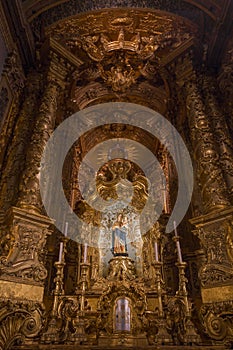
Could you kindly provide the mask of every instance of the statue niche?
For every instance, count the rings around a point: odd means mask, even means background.
[[[147,180],[137,165],[127,160],[119,158],[116,158],[109,161],[101,167],[96,176],[96,188],[98,193],[105,201],[105,207],[102,206],[101,223],[99,233],[99,240],[98,244],[100,251],[100,262],[101,260],[100,272],[105,278],[108,274],[109,261],[112,261],[112,254],[114,258],[121,257],[128,257],[135,262],[135,266],[138,274],[140,275],[142,270],[142,264],[141,260],[142,252],[142,241],[140,225],[140,213],[144,206],[148,195],[147,190]],[[116,265],[119,260],[115,260]],[[137,202],[137,206],[133,205]]]

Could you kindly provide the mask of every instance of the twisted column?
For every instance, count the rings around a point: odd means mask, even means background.
[[[57,107],[60,94],[65,85],[65,78],[67,74],[66,68],[62,66],[56,60],[52,59],[47,76],[47,83],[36,120],[35,125],[29,146],[24,170],[20,186],[20,191],[18,201],[18,205],[22,208],[24,208],[33,212],[40,212],[41,208],[41,203],[39,187],[39,182],[40,164],[44,149],[49,138],[54,129],[55,125]]]
[[[34,71],[28,75],[24,94],[24,101],[18,114],[14,116],[16,120],[14,129],[13,130],[13,137],[10,145],[6,151],[4,162],[4,166],[2,170],[2,176],[0,182],[0,204],[1,210],[5,211],[10,208],[11,205],[14,205],[17,199],[18,189],[20,175],[24,168],[25,157],[25,153],[30,135],[30,129],[33,124],[34,111],[36,110],[40,89],[41,77],[39,73]]]
[[[220,108],[216,95],[217,88],[215,79],[209,75],[204,75],[203,84],[205,95],[206,104],[209,116],[210,114],[215,137],[215,141],[219,149],[220,156],[219,161],[230,195],[230,196],[233,201],[233,161],[232,163],[233,155],[233,147],[230,132],[224,115]]]
[[[186,93],[186,102],[188,118],[191,132],[191,140],[194,152],[194,158],[197,164],[197,175],[201,188],[201,192],[204,210],[206,213],[218,209],[224,208],[230,205],[228,198],[226,186],[221,169],[219,165],[219,156],[215,147],[215,140],[208,117],[206,113],[202,97],[200,93],[197,81],[197,77],[195,77],[185,85]]]

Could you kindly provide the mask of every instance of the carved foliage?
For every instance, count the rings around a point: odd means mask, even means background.
[[[195,154],[195,158],[197,162],[197,174],[200,185],[202,189],[202,198],[205,211],[216,209],[218,207],[223,207],[229,205],[229,200],[228,202],[226,187],[222,174],[221,169],[218,164],[219,156],[217,152],[216,153],[214,138],[208,118],[206,113],[201,95],[196,81],[192,81],[186,85],[187,93],[187,106],[191,133],[191,137]]]
[[[30,135],[30,129],[33,125],[34,111],[35,110],[39,93],[40,75],[36,72],[34,72],[28,76],[25,93],[25,99],[23,103],[17,119],[11,144],[5,157],[5,166],[0,183],[1,205],[6,211],[16,200],[18,192],[18,184],[21,172],[24,168],[25,156],[25,151]],[[18,111],[14,104],[13,117],[15,118]],[[3,141],[6,141],[6,135],[4,135]]]
[[[206,252],[207,262],[203,265],[199,271],[199,277],[201,281],[202,286],[208,287],[209,286],[226,284],[233,280],[233,276],[231,258],[231,244],[232,234],[230,229],[231,223],[226,221],[225,223],[216,224],[216,223],[208,225],[208,227],[200,228],[198,230],[198,235],[204,248]]]
[[[214,77],[210,76],[204,76],[204,89],[206,101],[207,109],[208,112],[211,117],[211,120],[216,138],[216,142],[219,148],[221,156],[219,159],[227,184],[231,193],[232,193],[233,189],[233,168],[232,157],[233,151],[231,138],[224,114],[220,107],[219,103],[217,99],[217,85]]]
[[[186,325],[187,320],[186,317],[185,305],[183,301],[183,300],[178,297],[174,297],[169,299],[167,306],[167,313],[166,318],[167,326],[169,333],[171,333],[174,339],[175,344],[180,343],[185,343]]]
[[[11,346],[17,343],[18,344],[24,343],[24,342],[37,336],[42,328],[44,320],[44,309],[41,304],[27,301],[18,301],[12,302],[6,299],[0,299],[0,307],[1,311],[0,316],[0,348],[6,350],[11,349]]]
[[[227,301],[225,302],[221,302],[210,304],[204,304],[201,308],[200,313],[200,317],[203,325],[207,334],[213,339],[217,341],[223,341],[227,343],[233,343],[233,301]]]
[[[16,51],[12,51],[6,59],[4,67],[3,73],[5,73],[7,77],[12,90],[13,91],[17,93],[18,93],[23,89],[25,77],[24,76],[23,70],[19,61],[19,59]]]
[[[46,238],[50,233],[46,227],[35,223],[22,220],[16,218],[11,225],[5,228],[5,243],[3,240],[3,253],[8,254],[0,258],[0,275],[4,277],[4,279],[18,279],[28,281],[32,281],[36,284],[41,284],[47,276],[47,271],[42,263],[45,253],[44,249]]]
[[[40,209],[41,205],[40,201],[39,186],[39,180],[40,162],[46,144],[55,126],[57,103],[60,89],[63,84],[62,78],[66,77],[66,69],[59,66],[59,62],[52,61],[50,65],[50,69],[47,76],[47,83],[36,120],[31,141],[26,160],[26,169],[23,174],[20,186],[19,204],[22,206],[29,205]]]

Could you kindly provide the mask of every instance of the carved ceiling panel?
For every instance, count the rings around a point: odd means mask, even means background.
[[[139,53],[145,59],[149,58],[154,51],[161,50],[168,46],[176,47],[184,41],[192,36],[197,34],[197,28],[186,19],[160,11],[136,10],[125,9],[117,9],[97,11],[89,14],[84,14],[58,22],[46,30],[46,34],[51,36],[60,43],[68,47],[74,54],[81,47],[93,61],[101,61],[105,53],[110,53],[114,50],[121,49]]]
[[[197,28],[191,23],[183,18],[159,11],[138,10],[137,9],[114,9],[110,12],[105,10],[80,15],[58,22],[47,29],[45,34],[52,39],[54,43],[67,53],[80,62],[73,75],[72,101],[81,109],[91,104],[110,101],[125,100],[136,103],[147,105],[147,100],[150,101],[149,106],[165,114],[166,110],[166,101],[169,97],[169,88],[166,79],[166,64],[174,59],[183,50],[191,45],[194,37],[198,37]]]

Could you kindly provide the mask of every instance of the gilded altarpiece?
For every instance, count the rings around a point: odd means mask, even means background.
[[[2,128],[4,134],[0,184],[1,214],[0,301],[0,345],[4,349],[45,349],[52,345],[55,350],[61,346],[97,348],[120,346],[126,348],[168,346],[187,347],[196,345],[203,348],[215,345],[222,349],[232,344],[232,291],[233,287],[232,258],[232,173],[230,129],[223,116],[216,96],[218,85],[217,79],[203,71],[194,59],[202,53],[196,27],[188,21],[174,15],[158,11],[115,9],[107,20],[105,10],[73,17],[46,28],[44,41],[37,44],[37,67],[24,76],[20,66],[16,69],[17,58],[14,52],[6,61],[0,96],[0,102],[4,105],[0,117],[8,121]],[[144,105],[159,112],[172,122],[181,133],[193,158],[196,190],[190,208],[177,232],[165,233],[165,227],[175,203],[178,181],[174,163],[164,146],[148,132],[125,124],[112,124],[89,131],[74,144],[68,155],[63,168],[64,191],[71,208],[85,223],[78,228],[80,237],[91,237],[87,245],[75,242],[75,231],[66,237],[58,231],[44,210],[39,192],[40,162],[46,143],[56,127],[70,115],[91,105],[116,101],[131,102]],[[92,147],[104,140],[123,138],[143,143],[158,159],[165,176],[166,184],[159,188],[149,182],[142,169],[125,157],[124,150],[117,148],[115,158],[105,162],[95,175],[89,164],[84,165],[83,172],[93,172],[93,179],[99,195],[110,201],[102,213],[89,205],[97,199],[92,196],[91,185],[86,189],[88,204],[83,198],[80,189],[85,178],[78,177],[82,160]],[[164,209],[158,221],[142,236],[140,214],[148,198],[149,187],[160,193],[164,202]],[[13,77],[18,82],[13,101],[6,84]],[[218,78],[220,89],[228,72],[224,67]],[[51,198],[51,206],[57,198]],[[63,219],[63,207],[59,212]]]

